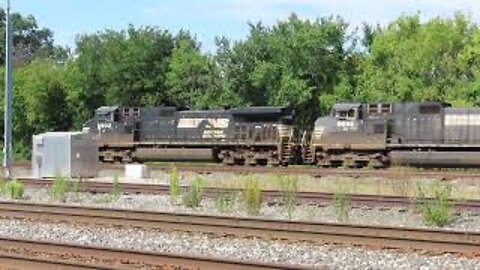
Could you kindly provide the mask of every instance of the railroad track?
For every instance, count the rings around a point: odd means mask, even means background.
[[[177,164],[176,167],[181,171],[185,171],[208,174],[221,172],[225,173],[246,174],[297,174],[310,175],[315,177],[332,176],[357,177],[379,177],[393,179],[424,178],[440,178],[444,180],[459,179],[480,179],[480,172],[449,171],[438,171],[429,169],[424,171],[409,170],[408,168],[396,170],[388,169],[351,169],[341,168],[337,169],[329,168],[322,168],[302,166],[279,167],[255,166],[226,166],[214,164],[208,165],[187,165]],[[100,168],[105,169],[124,170],[124,164],[101,164]],[[173,167],[170,165],[147,165],[151,170],[164,171],[169,171]]]
[[[366,206],[407,206],[412,204],[412,200],[408,197],[396,196],[367,195],[359,194],[348,194],[348,198],[355,206],[359,205]],[[169,185],[145,184],[121,183],[121,192],[135,194],[168,194],[169,190]],[[304,203],[329,204],[334,200],[334,193],[320,192],[297,192],[298,200]],[[106,182],[84,181],[78,186],[82,191],[98,193],[107,193],[113,191],[113,184]],[[459,210],[467,210],[480,212],[480,200],[464,200],[462,201],[452,201],[452,204]],[[20,179],[27,187],[42,188],[46,188],[53,184],[52,180],[43,180],[27,178]],[[213,197],[220,192],[224,192],[232,194],[242,192],[242,189],[210,188],[204,188],[203,194],[209,197]],[[263,190],[262,194],[266,200],[276,202],[280,201],[283,195],[282,191],[274,190]]]
[[[9,250],[6,252],[0,252],[0,264],[3,269],[30,269],[34,270],[67,269],[134,269],[138,268],[145,269],[224,269],[244,270],[251,269],[257,270],[300,269],[306,269],[306,268],[289,265],[282,265],[252,262],[244,262],[232,260],[165,253],[146,252],[78,245],[44,241],[34,241],[23,239],[0,238],[0,250]]]
[[[277,167],[247,166],[225,166],[217,164],[191,165],[187,165],[180,163],[175,165],[180,171],[201,173],[206,174],[223,172],[224,173],[247,174],[295,174],[310,175],[316,177],[330,176],[359,177],[379,177],[391,179],[431,178],[438,178],[443,180],[462,179],[480,179],[480,172],[456,171],[442,171],[431,169],[426,169],[422,171],[406,168],[397,170],[391,169],[349,169],[341,168],[337,169],[329,168],[322,168],[303,166]],[[99,168],[105,170],[124,170],[124,164],[104,164],[99,164]],[[154,171],[167,171],[171,170],[172,166],[168,165],[149,164],[148,167]],[[15,167],[22,168],[28,168],[32,165],[27,162],[15,163]]]
[[[469,232],[377,226],[369,226],[345,224],[301,222],[294,222],[277,220],[193,215],[171,213],[82,207],[2,202],[0,206],[0,216],[7,218],[20,218],[53,222],[73,222],[102,225],[129,226],[166,231],[198,232],[222,236],[255,237],[276,240],[301,241],[320,243],[351,245],[358,245],[375,248],[390,248],[406,250],[419,250],[437,253],[453,253],[465,256],[480,257],[480,232]]]

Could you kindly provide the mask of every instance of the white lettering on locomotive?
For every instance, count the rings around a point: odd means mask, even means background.
[[[205,129],[202,137],[208,139],[222,139],[226,138],[226,135],[224,130],[214,129]]]
[[[180,118],[177,127],[180,128],[198,128],[202,123],[206,122],[206,126],[208,127],[215,128],[227,128],[229,124],[230,119],[226,118]]]
[[[112,123],[106,122],[98,122],[97,124],[97,128],[99,131],[107,129],[111,129],[112,127]]]

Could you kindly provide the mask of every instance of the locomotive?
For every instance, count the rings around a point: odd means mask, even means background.
[[[317,119],[310,131],[301,131],[294,124],[294,111],[288,107],[255,107],[200,111],[182,111],[172,107],[102,107],[96,110],[94,118],[88,121],[84,126],[99,137],[100,162],[126,162],[152,160],[213,160],[228,165],[288,165],[293,163],[308,164],[326,167],[387,167],[393,164],[420,166],[480,166],[480,108],[453,108],[448,104],[433,102],[406,102],[404,103],[338,103],[333,106],[329,115]]]
[[[480,165],[480,108],[453,108],[449,105],[436,102],[426,102],[422,103],[408,102],[406,103],[343,103],[334,105],[329,116],[317,119],[310,140],[304,151],[304,162],[321,166],[374,167],[385,167],[391,164],[421,166],[459,167]]]
[[[240,164],[257,165],[288,165],[295,146],[293,139],[293,110],[287,107],[261,107],[235,108],[227,110],[187,111],[179,111],[174,107],[102,107],[96,110],[94,117],[83,126],[98,136],[100,157],[100,162],[125,162],[155,160],[213,160],[230,165]]]

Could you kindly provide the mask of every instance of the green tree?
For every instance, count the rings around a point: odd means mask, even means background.
[[[39,57],[43,58],[52,57],[59,61],[63,61],[67,57],[66,50],[60,47],[54,45],[53,33],[50,29],[39,27],[34,16],[23,16],[18,13],[12,13],[11,18],[13,29],[12,35],[15,49],[14,62],[15,66],[20,66],[28,63],[34,59]],[[5,23],[6,15],[4,9],[0,9],[0,62],[2,66],[5,61]]]
[[[264,26],[260,23],[250,25],[250,34],[245,41],[241,41],[230,44],[224,40],[221,41],[217,57],[221,72],[224,76],[224,89],[232,92],[239,96],[242,104],[251,105],[285,105],[292,106],[296,109],[299,122],[304,127],[309,125],[325,108],[321,107],[321,100],[323,95],[332,94],[344,64],[343,60],[346,55],[344,47],[347,37],[345,33],[347,25],[342,19],[330,17],[312,20],[302,20],[293,14],[287,20],[270,27]]]
[[[434,18],[423,24],[420,20],[420,14],[412,16],[402,16],[385,28],[375,34],[366,57],[361,66],[362,73],[359,77],[356,99],[374,101],[384,100],[391,101],[444,101],[451,102],[457,105],[472,105],[476,103],[471,82],[475,80],[474,69],[479,66],[475,61],[467,60],[470,54],[464,50],[474,51],[473,47],[478,47],[473,38],[479,28],[463,15],[458,14],[453,18]],[[459,59],[465,55],[463,64]]]
[[[178,47],[174,48],[172,54],[169,69],[166,75],[167,96],[170,103],[180,107],[196,108],[208,106],[202,103],[202,96],[206,96],[206,92],[216,86],[215,78],[213,72],[213,64],[208,56],[202,55],[198,47],[194,46],[190,40],[183,40],[178,43]]]
[[[172,52],[175,46],[175,40],[169,32],[155,28],[149,27],[136,28],[130,25],[126,30],[118,31],[109,30],[91,35],[79,36],[76,43],[76,58],[71,60],[67,64],[67,75],[70,92],[69,96],[71,105],[76,111],[75,125],[78,126],[92,116],[94,110],[100,106],[107,105],[142,106],[168,104],[167,96],[166,75],[169,69]],[[188,35],[182,35],[179,39],[186,39]]]

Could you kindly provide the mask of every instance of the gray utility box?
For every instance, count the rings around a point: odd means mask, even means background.
[[[32,172],[34,177],[39,178],[63,177],[78,178],[91,178],[97,176],[98,154],[98,143],[91,134],[80,132],[49,132],[33,136],[32,163]]]

